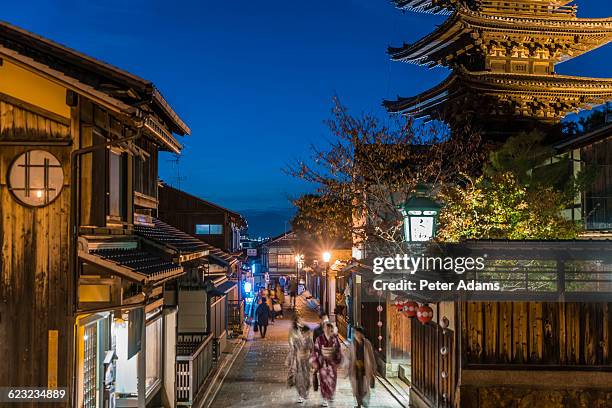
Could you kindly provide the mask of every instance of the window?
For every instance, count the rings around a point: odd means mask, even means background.
[[[161,382],[162,366],[162,318],[158,318],[146,326],[146,393],[147,395]]]
[[[221,235],[223,232],[223,226],[219,224],[196,224],[195,233],[197,235]]]
[[[110,219],[117,221],[122,221],[126,220],[127,197],[126,192],[126,161],[124,155],[111,151],[110,150],[108,159],[109,165],[108,196],[108,214]]]
[[[98,327],[97,322],[85,327],[83,340],[84,350],[83,386],[84,390],[83,395],[83,408],[97,408],[98,376],[98,340]]]
[[[61,165],[57,158],[47,151],[39,150],[33,150],[24,153],[17,158],[11,166],[9,173],[9,187],[14,197],[22,203],[31,206],[45,206],[55,199],[60,193],[63,186],[64,176]]]

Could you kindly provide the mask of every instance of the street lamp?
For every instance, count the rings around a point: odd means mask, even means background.
[[[423,188],[417,188],[417,192],[412,196],[399,208],[404,218],[404,228],[406,241],[411,242],[424,242],[428,241],[436,236],[438,216],[441,208],[440,204],[425,195]]]
[[[325,263],[325,270],[323,274],[324,279],[323,280],[324,287],[323,292],[323,309],[324,315],[328,313],[328,305],[327,282],[327,278],[329,266],[329,263],[331,259],[331,254],[329,251],[325,251],[322,256],[323,260]]]

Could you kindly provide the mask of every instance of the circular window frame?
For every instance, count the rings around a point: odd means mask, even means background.
[[[56,155],[50,151],[38,148],[33,148],[24,151],[18,154],[11,160],[6,173],[6,184],[11,195],[16,202],[25,207],[33,209],[43,208],[52,204],[60,197],[65,185],[65,176],[64,167]],[[16,162],[23,156],[28,153],[34,152],[36,151],[44,152],[54,158],[57,162],[62,175],[62,181],[56,195],[46,203],[40,205],[36,205],[25,202],[16,194],[11,183],[11,175]]]

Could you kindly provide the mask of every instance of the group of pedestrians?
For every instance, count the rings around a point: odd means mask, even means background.
[[[355,334],[347,352],[343,353],[340,340],[327,316],[323,315],[319,326],[312,332],[299,318],[295,317],[289,337],[290,350],[285,364],[289,367],[287,385],[296,388],[298,395],[298,403],[303,403],[308,397],[311,386],[315,391],[320,390],[323,399],[322,406],[327,407],[333,402],[337,383],[338,368],[344,363],[346,365],[353,392],[357,402],[357,407],[367,406],[370,388],[374,387],[376,367],[373,350],[371,344],[363,335],[363,327],[354,327]]]
[[[260,290],[257,308],[255,310],[255,331],[259,331],[261,338],[265,338],[267,331],[267,327],[270,321],[274,323],[276,316],[282,318],[284,313],[283,307],[285,296],[285,290],[289,292],[291,308],[295,309],[298,287],[298,283],[296,279],[292,279],[288,282],[282,281],[277,282],[272,289],[264,288]]]

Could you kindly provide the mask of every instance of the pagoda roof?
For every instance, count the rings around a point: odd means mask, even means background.
[[[574,0],[511,0],[507,1],[485,0],[391,0],[397,8],[410,11],[423,13],[443,15],[449,15],[455,10],[461,8],[465,8],[477,11],[484,11],[493,13],[514,14],[530,14],[551,15],[571,17],[575,17],[578,6],[568,5]]]
[[[554,19],[537,17],[494,15],[462,9],[456,12],[433,32],[412,44],[405,44],[399,48],[389,47],[388,52],[393,60],[431,66],[446,65],[456,57],[482,44],[487,33],[498,33],[509,41],[529,43],[533,42],[549,44],[555,46],[564,45],[559,61],[575,57],[612,41],[612,18],[584,19]]]
[[[487,72],[470,72],[460,69],[455,71],[442,83],[416,96],[383,102],[388,111],[412,115],[418,118],[429,117],[440,118],[439,114],[447,103],[471,93],[479,98],[490,96],[501,102],[508,102],[519,110],[515,115],[529,118],[538,116],[533,112],[526,114],[520,111],[522,103],[535,111],[546,105],[553,107],[554,113],[542,113],[541,121],[556,121],[571,112],[601,104],[612,99],[612,79],[590,78],[559,75],[543,75]]]

